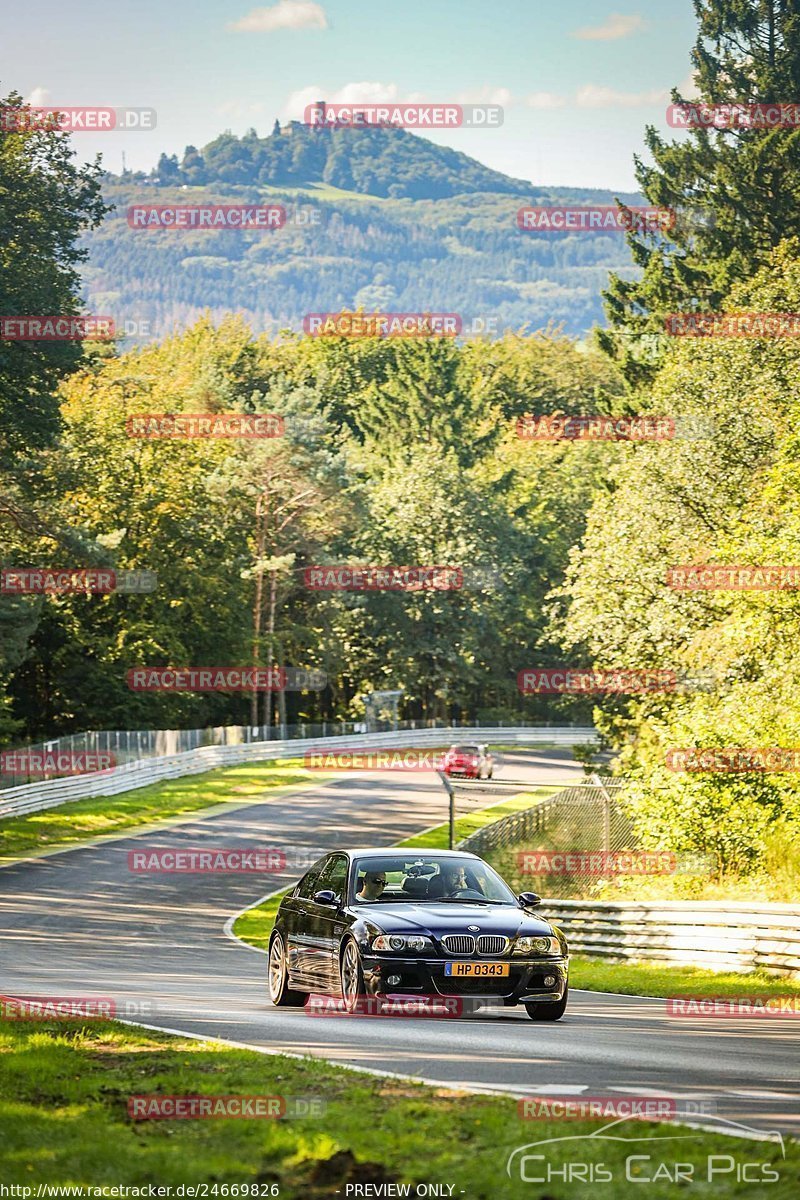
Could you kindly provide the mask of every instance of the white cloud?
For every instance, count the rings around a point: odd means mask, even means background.
[[[644,27],[644,20],[640,15],[636,14],[625,15],[613,12],[600,26],[586,26],[574,31],[572,36],[584,40],[617,40],[628,36]]]
[[[329,103],[355,104],[394,101],[398,100],[398,89],[395,83],[386,84],[379,82],[349,82],[333,94],[325,94],[325,90],[317,85],[310,85],[291,93],[286,102],[283,110],[288,119],[304,120],[306,108],[322,99]]]
[[[222,115],[242,119],[250,118],[261,116],[265,113],[265,105],[261,102],[245,102],[238,100],[227,100],[216,110]]]
[[[618,91],[608,87],[588,84],[578,89],[575,98],[576,107],[593,109],[610,108],[636,108],[669,102],[669,89],[654,89],[649,91],[635,93]]]
[[[459,103],[485,104],[498,105],[502,107],[509,107],[513,102],[513,96],[509,89],[504,87],[496,87],[489,85],[483,85],[482,87],[465,91],[453,97],[447,97],[448,100],[452,99]]]
[[[40,86],[36,86],[25,100],[25,104],[35,107],[46,107],[50,105],[50,98],[51,94],[48,89]]]
[[[526,96],[525,103],[528,107],[535,109],[552,109],[564,107],[567,103],[566,98],[557,94],[550,92],[535,92]]]
[[[229,30],[240,32],[271,32],[281,29],[294,29],[309,28],[328,29],[326,13],[321,5],[311,0],[278,0],[278,3],[270,7],[255,8],[245,16],[227,26]]]

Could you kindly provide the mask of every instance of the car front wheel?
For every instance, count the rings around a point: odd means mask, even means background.
[[[280,1007],[303,1007],[307,998],[306,993],[292,989],[288,986],[288,964],[285,943],[282,935],[279,931],[275,931],[272,936],[269,951],[268,980],[269,996],[273,1005]]]
[[[348,939],[342,951],[340,961],[340,985],[346,1011],[353,1013],[357,1010],[360,998],[364,996],[365,987],[360,956],[357,945],[352,939]]]
[[[529,1017],[536,1021],[557,1021],[563,1016],[567,1006],[568,996],[568,990],[565,986],[564,996],[557,1002],[533,1001],[523,1003]]]

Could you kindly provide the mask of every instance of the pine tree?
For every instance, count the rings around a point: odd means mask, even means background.
[[[681,142],[666,142],[651,125],[644,139],[655,165],[649,166],[636,156],[636,176],[648,203],[677,213],[673,228],[655,233],[630,232],[628,239],[635,263],[644,270],[640,281],[631,281],[614,274],[604,300],[612,330],[597,333],[602,347],[619,361],[631,383],[648,379],[658,362],[665,313],[719,310],[732,285],[753,275],[781,239],[800,235],[800,128],[694,127]],[[800,95],[800,0],[693,0],[700,28],[692,56],[696,85],[703,103],[715,105],[794,104]],[[676,89],[672,93],[673,104],[687,103]]]

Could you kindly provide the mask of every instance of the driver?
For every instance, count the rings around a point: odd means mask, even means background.
[[[445,895],[450,895],[462,891],[467,890],[468,886],[464,867],[449,866],[444,868]]]
[[[386,875],[384,871],[366,871],[364,877],[360,890],[356,895],[356,899],[360,901],[374,901],[380,899],[386,885]]]

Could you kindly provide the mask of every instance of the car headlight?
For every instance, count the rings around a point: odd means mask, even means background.
[[[543,954],[558,955],[562,954],[561,945],[556,937],[520,936],[516,939],[513,949],[513,954]]]
[[[402,952],[412,952],[419,953],[433,949],[432,939],[422,935],[396,935],[380,934],[372,942],[372,949],[377,951]]]

